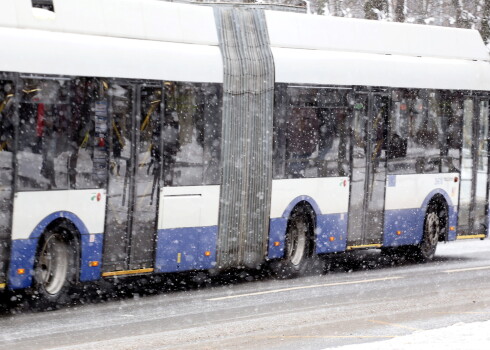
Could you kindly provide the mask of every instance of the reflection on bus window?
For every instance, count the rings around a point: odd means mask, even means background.
[[[84,78],[80,78],[73,81],[72,115],[73,117],[73,129],[69,135],[70,145],[70,158],[68,171],[70,178],[70,188],[86,188],[103,187],[107,179],[107,147],[106,142],[108,130],[107,119],[108,119],[107,112],[108,106],[106,88],[103,83],[95,79]]]
[[[162,157],[164,176],[164,184],[181,186],[186,185],[218,184],[220,180],[219,163],[221,154],[220,149],[222,92],[218,84],[198,84],[165,82],[165,113],[162,133],[164,147]]]
[[[349,174],[348,167],[349,131],[348,125],[350,113],[347,90],[340,90],[304,87],[286,87],[279,84],[276,90],[274,121],[274,178],[292,178],[338,176],[345,176]]]
[[[151,189],[147,186],[142,190],[139,191],[139,195],[150,198],[147,204],[151,206],[156,202],[157,189],[161,175],[160,124],[161,112],[162,92],[160,88],[142,88],[141,95],[141,116],[139,128],[138,164],[138,168],[136,172],[136,183],[152,183]]]
[[[0,238],[2,238],[10,232],[9,226],[11,222],[11,209],[13,170],[13,162],[12,155],[13,149],[14,121],[14,89],[13,84],[9,81],[4,81],[0,80]],[[6,247],[0,246],[0,255]]]
[[[97,85],[93,79],[80,78],[73,81],[65,79],[53,79],[47,80],[25,79],[19,107],[19,137],[17,157],[19,189],[24,190],[87,188],[101,186],[105,181],[106,156],[105,147],[106,118],[104,109],[97,105],[98,93]]]
[[[461,101],[458,95],[450,92],[441,92],[420,90],[401,89],[392,91],[392,110],[389,137],[388,156],[388,171],[392,174],[454,172],[459,168],[459,141],[461,137],[461,120],[462,110]]]

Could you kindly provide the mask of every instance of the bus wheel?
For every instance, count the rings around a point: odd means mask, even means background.
[[[439,240],[445,220],[444,213],[443,211],[439,212],[437,206],[430,206],[426,214],[424,225],[424,232],[423,236],[422,241],[419,245],[415,246],[413,257],[414,257],[416,261],[425,262],[433,259],[436,250],[437,244]]]
[[[63,228],[56,231],[51,231],[44,235],[40,240],[39,247],[35,262],[33,289],[33,300],[34,306],[42,309],[53,308],[68,303],[69,299],[68,294],[75,281],[76,269],[75,261],[76,251],[73,241],[68,239],[63,233]]]
[[[287,228],[284,258],[278,261],[274,261],[272,264],[272,270],[275,275],[281,278],[287,278],[296,276],[306,272],[309,266],[313,264],[312,260],[314,259],[312,252],[313,244],[312,245],[311,233],[313,229],[310,217],[305,209],[295,210],[291,216]]]

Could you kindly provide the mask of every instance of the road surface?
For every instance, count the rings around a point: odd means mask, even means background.
[[[149,349],[312,349],[322,349],[344,345],[382,340],[423,330],[445,327],[456,323],[490,320],[490,240],[453,242],[439,245],[435,261],[423,264],[381,258],[379,251],[366,251],[347,256],[341,255],[331,260],[328,271],[289,280],[278,280],[252,272],[237,271],[230,276],[215,276],[197,285],[187,276],[179,276],[172,287],[165,287],[165,282],[149,283],[146,279],[140,280],[137,287],[128,286],[128,281],[120,288],[106,288],[101,292],[92,291],[92,296],[60,310],[45,312],[30,311],[14,305],[0,315],[0,349]]]

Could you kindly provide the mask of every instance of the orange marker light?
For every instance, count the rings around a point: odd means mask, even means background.
[[[455,227],[453,226],[452,225],[449,229],[451,230],[449,231],[455,231]]]
[[[402,233],[402,231],[397,231],[396,233],[397,235],[401,235]]]
[[[335,241],[335,237],[332,236],[328,239],[332,242]]]
[[[275,243],[274,241],[274,246],[276,247],[280,246],[280,242],[276,241]]]
[[[211,252],[209,251],[207,251],[203,254],[207,257],[211,256]]]
[[[17,272],[20,276],[21,275],[25,274],[25,269],[23,268],[19,268],[18,270],[17,268]]]
[[[89,264],[90,267],[95,267],[99,266],[99,262],[97,261],[90,261]]]

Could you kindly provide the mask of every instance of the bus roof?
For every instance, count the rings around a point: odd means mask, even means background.
[[[212,7],[155,0],[114,0],[54,1],[55,13],[50,16],[45,14],[46,10],[33,8],[30,0],[0,0],[0,26],[47,30],[74,33],[185,43],[212,45],[218,45],[215,21]],[[302,14],[298,13],[275,11],[266,11],[267,22],[272,46],[286,48],[356,52],[412,56],[463,59],[490,61],[489,53],[477,31],[472,30],[420,25]]]
[[[223,67],[213,7],[153,0],[98,0],[68,1],[54,0],[55,13],[32,7],[31,0],[0,0],[0,36],[4,50],[0,66],[0,71],[69,75],[106,76],[119,78],[156,79],[201,82],[223,82]],[[490,90],[490,78],[489,53],[477,31],[470,30],[311,15],[274,11],[265,11],[275,69],[275,81],[285,83],[314,84],[472,90]],[[36,60],[28,59],[35,54]]]

